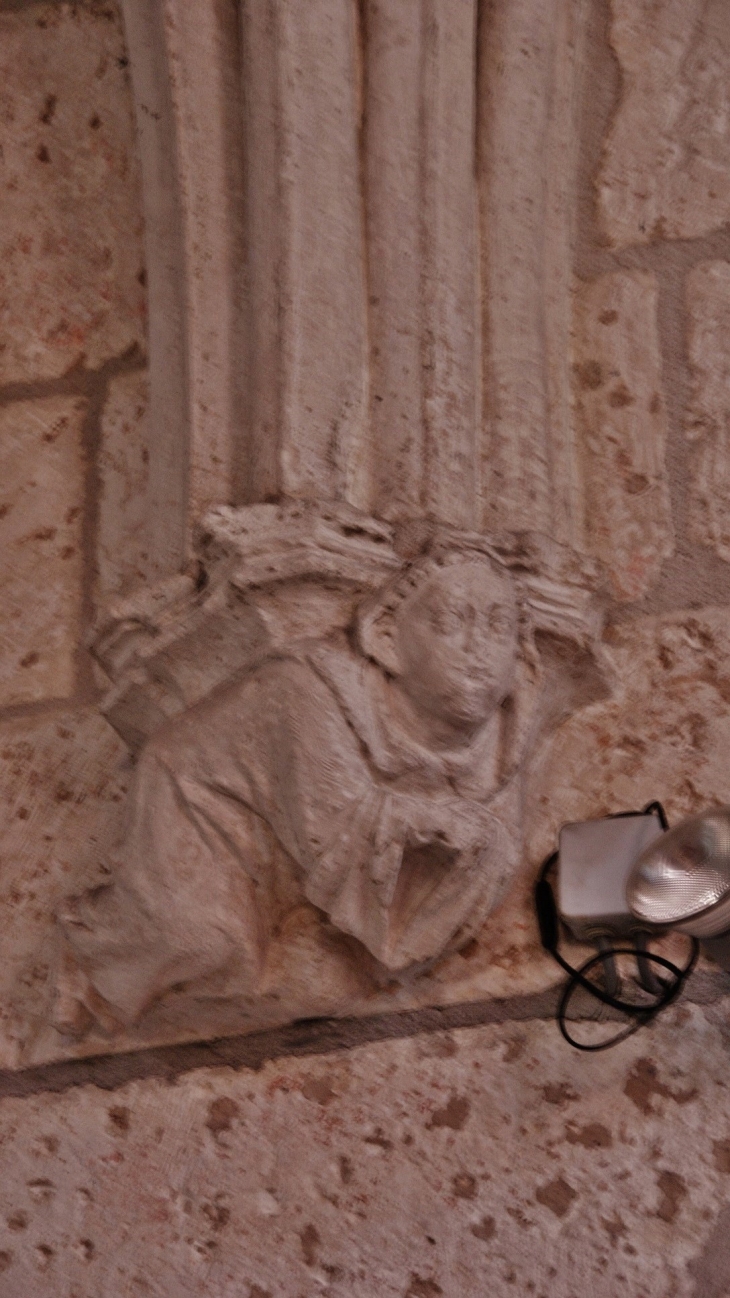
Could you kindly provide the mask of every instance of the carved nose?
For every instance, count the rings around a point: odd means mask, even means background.
[[[475,641],[476,623],[476,610],[470,605],[465,611],[464,623],[463,646],[466,653],[471,653],[473,649]]]

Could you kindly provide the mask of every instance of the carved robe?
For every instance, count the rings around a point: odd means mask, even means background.
[[[519,785],[515,773],[529,733],[541,673],[536,659],[522,667],[521,707],[500,707],[476,736],[459,748],[436,751],[415,741],[397,721],[388,693],[396,687],[379,668],[353,651],[343,640],[316,644],[266,662],[165,727],[148,744],[139,762],[129,802],[127,833],[109,885],[76,902],[63,923],[73,951],[95,987],[121,1021],[133,1024],[153,1000],[174,986],[228,970],[252,997],[265,985],[267,957],[286,914],[309,902],[338,930],[355,938],[388,970],[399,971],[426,961],[470,937],[497,902],[519,859]]]

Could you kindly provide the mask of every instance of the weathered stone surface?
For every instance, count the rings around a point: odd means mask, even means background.
[[[730,653],[727,646],[730,621],[726,608],[715,608],[643,619],[608,628],[605,646],[607,664],[615,679],[614,697],[595,704],[565,724],[557,736],[534,790],[532,852],[535,860],[550,849],[559,826],[565,822],[639,807],[658,797],[665,804],[671,822],[715,804],[730,804],[730,772],[726,758],[730,737]]]
[[[478,178],[480,193],[483,410],[478,514],[483,527],[536,527],[568,543],[582,543],[583,505],[570,394],[569,340],[572,303],[572,246],[574,237],[577,130],[575,119],[587,10],[578,0],[507,0],[487,7],[479,23],[478,78]]]
[[[185,330],[190,432],[190,451],[185,483],[190,518],[195,521],[209,506],[232,498],[232,465],[236,442],[241,439],[240,390],[243,385],[238,310],[241,293],[243,242],[238,216],[244,150],[234,144],[241,124],[241,82],[239,56],[239,6],[209,3],[191,6],[184,0],[165,0],[163,22],[168,52],[182,215]],[[167,178],[149,164],[145,178],[147,211],[154,222],[159,223],[159,200]],[[157,387],[154,415],[159,419],[166,393]],[[139,115],[144,116],[145,91],[138,85]],[[161,320],[170,345],[175,324]],[[176,269],[168,244],[166,262],[173,277]],[[131,8],[125,14],[130,32]]]
[[[148,1079],[111,1093],[93,1088],[0,1102],[0,1296],[46,1298],[49,1294],[74,1293],[120,1298],[147,1293],[158,1298],[235,1298],[323,1293],[350,1298],[474,1298],[489,1293],[615,1298],[617,1291],[648,1298],[704,1298],[725,1293],[729,1275],[721,1241],[728,1163],[726,1019],[730,1008],[726,1002],[705,1012],[696,1006],[672,1008],[653,1028],[605,1055],[579,1056],[563,1043],[553,1023],[527,1022],[382,1043],[327,1057],[270,1062],[258,1073],[203,1069],[170,1083]],[[718,1288],[702,1287],[714,1267]]]
[[[0,594],[4,611],[0,631],[0,704],[5,705],[70,695],[74,687],[75,657],[80,635],[82,556],[81,545],[84,499],[84,461],[80,436],[86,403],[68,397],[15,403],[0,409]]]
[[[60,710],[40,716],[17,717],[0,723],[0,924],[3,934],[3,957],[0,969],[0,1066],[16,1066],[47,1019],[53,990],[56,953],[54,908],[73,880],[89,885],[100,878],[99,865],[116,830],[128,773],[127,752],[107,722],[92,710]]]
[[[148,477],[150,432],[148,418],[148,381],[146,372],[136,372],[120,376],[112,380],[102,418],[98,468],[100,483],[98,514],[97,595],[101,602],[127,593],[144,582],[149,570],[148,497]]]
[[[471,968],[482,927],[522,870],[523,780],[541,744],[564,716],[607,691],[595,650],[601,617],[594,600],[595,569],[572,552],[529,534],[489,538],[431,525],[409,562],[397,554],[393,529],[345,505],[294,503],[218,509],[206,515],[200,553],[202,581],[146,591],[120,604],[96,651],[115,683],[103,710],[136,749],[146,736],[131,794],[126,841],[109,859],[110,887],[73,897],[59,910],[67,954],[52,1020],[60,1034],[56,1050],[92,1053],[106,1043],[196,1038],[263,1027],[314,1015],[367,1011],[389,991],[410,1003],[432,1000],[437,961],[452,958],[443,991],[453,1000],[462,981],[488,977],[493,948],[489,937]],[[226,617],[240,654],[237,664],[220,640]],[[332,625],[332,595],[340,589],[343,618]],[[511,966],[519,949],[510,933]],[[196,662],[183,646],[193,640]],[[561,653],[548,646],[559,635]]]
[[[657,287],[654,275],[638,271],[607,274],[581,287],[577,295],[574,344],[576,398],[582,436],[587,538],[591,550],[607,567],[617,597],[628,600],[640,598],[655,580],[663,559],[673,551],[673,534],[665,462],[667,426],[661,383],[661,355],[657,329]]]
[[[0,383],[56,376],[81,362],[91,367],[143,340],[144,300],[140,203],[124,45],[119,17],[111,5],[39,5],[0,14],[0,189],[3,215],[0,245]]]
[[[247,332],[250,367],[247,378],[249,444],[246,449],[244,499],[265,500],[281,492],[307,498],[323,495],[362,503],[368,473],[363,438],[367,406],[367,333],[363,227],[358,152],[357,8],[313,0],[304,8],[287,0],[274,0],[273,4],[245,6],[243,32],[247,175],[246,221],[249,251]]]
[[[462,69],[474,67],[476,24],[474,0],[455,7],[444,0],[415,5],[369,0],[365,13],[365,137],[367,260],[371,342],[370,471],[373,509],[387,517],[408,517],[424,507],[436,518],[465,526],[474,525],[477,507],[476,436],[478,418],[477,235],[474,160],[475,83]]]
[[[730,12],[722,0],[612,0],[611,42],[622,67],[621,99],[608,136],[598,186],[601,219],[609,241],[616,245],[651,242],[664,238],[693,238],[724,225],[730,215],[730,89]]]
[[[711,545],[722,558],[730,561],[730,353],[727,346],[730,335],[730,265],[723,260],[698,265],[687,277],[686,290],[689,319],[689,356],[693,379],[693,395],[687,430],[688,437],[696,444],[690,519],[695,540]]]
[[[261,150],[250,154],[252,283],[227,275],[239,239],[226,167],[240,144],[236,97],[225,78],[238,63],[233,4],[185,8],[185,0],[128,0],[128,14],[153,14],[164,37],[149,55],[158,79],[135,74],[142,127],[171,112],[167,149],[147,156],[171,222],[158,221],[155,271],[178,295],[157,294],[156,400],[155,563],[177,572],[190,516],[211,500],[259,499],[279,491],[367,499],[373,476],[390,513],[472,518],[502,526],[538,526],[581,548],[581,466],[588,486],[587,530],[621,597],[641,596],[671,548],[653,280],[644,274],[616,275],[587,288],[575,325],[581,455],[569,424],[567,381],[575,77],[580,59],[581,0],[451,6],[444,0],[250,3],[245,85]],[[476,1298],[513,1293],[560,1298],[721,1298],[728,1290],[727,1005],[676,1008],[649,1031],[598,1060],[571,1053],[551,1023],[519,1023],[268,1065],[257,1074],[223,1070],[131,1085],[113,1094],[93,1089],[0,1101],[0,1298],[279,1298],[374,1298]],[[367,981],[361,944],[356,976],[343,979],[340,939],[304,906],[286,917],[268,974],[272,1017],[311,1012],[312,988],[332,990],[314,1011],[359,1015],[535,990],[560,976],[537,948],[529,884],[561,821],[663,798],[672,818],[729,797],[730,663],[727,608],[612,625],[601,649],[558,584],[546,579],[531,598],[554,622],[515,656],[528,685],[548,663],[549,635],[574,620],[561,645],[583,705],[602,675],[615,690],[563,724],[537,771],[533,730],[519,760],[520,798],[506,822],[526,839],[512,893],[480,929],[406,980]],[[108,112],[90,102],[95,88],[121,111],[123,86],[105,0],[51,7],[9,0],[0,23],[12,35],[7,89],[22,84],[18,176],[56,176],[43,212],[8,192],[9,238],[20,228],[37,281],[13,297],[6,378],[59,373],[84,353],[91,364],[140,336],[131,303],[139,265],[133,210],[85,140],[103,141]],[[217,986],[192,1030],[179,1005],[191,989],[177,983],[144,1030],[72,1041],[47,1026],[56,978],[56,904],[102,880],[130,769],[122,744],[95,711],[33,709],[0,724],[0,1065],[21,1069],[34,1061],[169,1042],[251,1026]],[[391,533],[381,522],[338,514],[358,592],[339,599],[336,526],[266,530],[265,519],[297,506],[262,504],[226,598],[216,606],[190,575],[176,578],[171,599],[206,607],[206,624],[165,641],[148,588],[115,644],[121,656],[155,641],[134,682],[148,734],[153,703],[171,698],[182,712],[263,649],[342,632],[375,567],[415,556],[427,526]],[[623,50],[625,94],[603,174],[621,184],[618,216],[604,190],[604,216],[617,243],[660,234],[714,228],[725,200],[725,5],[622,3],[614,11],[645,46]],[[20,485],[2,525],[29,516],[26,558],[12,559],[26,531],[0,533],[25,641],[9,657],[52,651],[22,668],[33,688],[0,699],[25,703],[71,690],[80,586],[81,406],[71,401],[5,408],[0,422],[23,417],[3,452],[0,504],[15,472]],[[141,497],[146,493],[142,375],[113,381],[96,465],[90,466],[86,543],[98,538],[99,594],[125,596],[143,570]],[[689,277],[698,454],[695,533],[725,554],[726,270],[718,265]],[[474,269],[474,63],[499,123],[477,162],[487,326],[485,398],[502,397],[502,444],[489,443],[479,474],[448,477],[470,439]],[[411,622],[429,629],[419,671],[452,661],[427,638],[468,626],[483,636],[482,666],[504,626],[452,571]],[[638,87],[675,56],[660,33],[686,33],[697,19],[693,51],[673,79],[695,84],[679,119],[627,121]],[[252,308],[258,426],[232,469],[239,300]],[[288,810],[334,753],[311,737],[342,703],[317,708],[295,693],[282,732],[313,754],[297,789],[283,760],[281,805]],[[406,638],[383,608],[339,655],[362,674],[382,661],[392,701]],[[432,811],[444,790],[443,748],[431,738],[397,790]],[[484,746],[509,772],[510,730],[534,714],[528,688],[500,714],[500,742]],[[307,595],[261,588],[272,553],[307,585]],[[100,167],[97,216],[67,189],[91,163]],[[43,332],[49,309],[80,302],[81,325],[49,339]],[[60,49],[61,92],[19,64],[26,48],[44,71]],[[376,410],[377,439],[366,428],[387,368],[391,407],[406,431]],[[397,368],[426,361],[423,388],[400,390]],[[390,477],[390,465],[415,448],[418,479]],[[283,695],[272,689],[260,729],[270,736]],[[365,321],[366,270],[385,292]],[[61,540],[70,548],[67,586],[54,585]],[[210,724],[214,753],[231,717],[219,708]],[[63,267],[39,242],[72,239]],[[124,249],[107,285],[95,259]],[[421,280],[400,253],[404,244],[429,272]],[[373,45],[397,9],[397,39]],[[258,838],[242,864],[267,864]],[[191,809],[207,773],[177,803]],[[147,1052],[139,1071],[173,1061]],[[341,742],[355,762],[352,718]],[[344,766],[324,771],[339,795]],[[100,43],[113,57],[96,81]],[[674,160],[660,152],[668,138],[682,142]],[[181,259],[166,236],[179,220]],[[72,419],[53,442],[57,409]],[[202,910],[214,875],[199,875]],[[1,1087],[39,1084],[21,1072]],[[548,672],[550,703],[566,702]],[[376,893],[365,920],[388,907]],[[63,1067],[40,1084],[65,1085]],[[414,167],[413,135],[426,144]],[[708,158],[719,187],[709,196]],[[88,1061],[89,1078],[110,1066]]]

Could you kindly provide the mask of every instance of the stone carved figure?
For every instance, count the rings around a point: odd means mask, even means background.
[[[262,1022],[302,1015],[302,992],[288,994],[286,981],[301,981],[301,969],[286,971],[286,947],[302,921],[315,931],[314,950],[338,948],[338,959],[366,981],[417,977],[438,955],[467,943],[497,904],[520,864],[523,776],[541,737],[574,707],[605,692],[594,643],[597,625],[584,573],[566,551],[526,537],[489,538],[421,524],[402,534],[399,555],[390,528],[352,517],[334,519],[344,548],[360,534],[379,559],[363,584],[347,570],[348,612],[324,634],[311,635],[312,617],[257,650],[244,668],[156,730],[142,749],[129,799],[125,839],[110,866],[110,882],[65,904],[60,917],[66,945],[55,1023],[63,1032],[81,1032],[94,1020],[108,1030],[135,1025],[152,1005],[181,991],[240,1003],[245,1020]],[[249,554],[239,586],[256,570],[247,597],[261,608],[281,579],[310,598],[348,568],[324,543],[319,570],[311,546],[286,551],[291,563],[269,565],[268,584]],[[311,953],[306,977],[316,984],[320,966]],[[233,510],[217,527],[230,540]]]

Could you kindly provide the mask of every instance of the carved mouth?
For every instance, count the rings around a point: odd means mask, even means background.
[[[490,674],[464,670],[464,672],[457,670],[451,673],[451,679],[455,687],[462,691],[471,692],[482,690],[486,687],[493,687],[495,683],[493,676]]]

